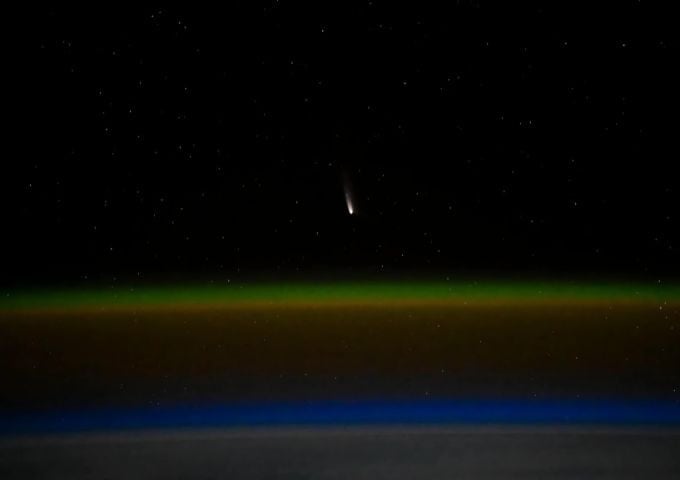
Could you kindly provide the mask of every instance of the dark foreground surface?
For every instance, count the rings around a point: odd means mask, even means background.
[[[141,478],[276,478],[295,479],[320,478],[559,478],[680,478],[680,429],[580,427],[553,427],[472,426],[468,427],[389,427],[244,429],[77,434],[39,437],[0,438],[0,479],[45,478],[66,479]]]

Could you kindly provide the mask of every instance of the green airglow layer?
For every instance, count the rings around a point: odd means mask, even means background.
[[[351,303],[362,304],[400,302],[444,304],[487,303],[593,303],[631,303],[680,304],[680,285],[656,283],[611,283],[521,282],[445,282],[411,281],[407,282],[348,282],[326,283],[296,282],[217,285],[189,285],[100,288],[84,288],[5,291],[0,298],[0,312],[42,310],[96,309],[101,308],[155,308],[208,307],[212,306],[302,304],[315,305]]]

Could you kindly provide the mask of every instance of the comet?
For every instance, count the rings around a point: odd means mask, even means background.
[[[352,190],[348,174],[345,172],[343,175],[343,187],[346,206],[348,211],[349,215],[354,215],[355,209],[353,198]]]
[[[345,200],[347,208],[349,214],[352,215],[354,214],[354,209],[353,204],[349,190],[345,189]]]

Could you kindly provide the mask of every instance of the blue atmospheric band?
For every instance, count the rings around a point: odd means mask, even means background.
[[[105,409],[13,414],[0,413],[0,434],[28,433],[170,428],[208,428],[225,427],[317,425],[401,425],[405,424],[444,425],[508,424],[525,425],[633,425],[680,426],[680,402],[668,401],[519,401],[473,400],[458,401],[433,400],[421,401],[306,402],[265,404],[236,404],[213,406],[151,407],[131,409]]]

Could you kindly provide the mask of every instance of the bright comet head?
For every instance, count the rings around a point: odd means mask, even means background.
[[[351,215],[353,215],[354,211],[353,204],[352,206],[352,201],[349,194],[347,193],[346,192],[345,197],[348,213]]]

